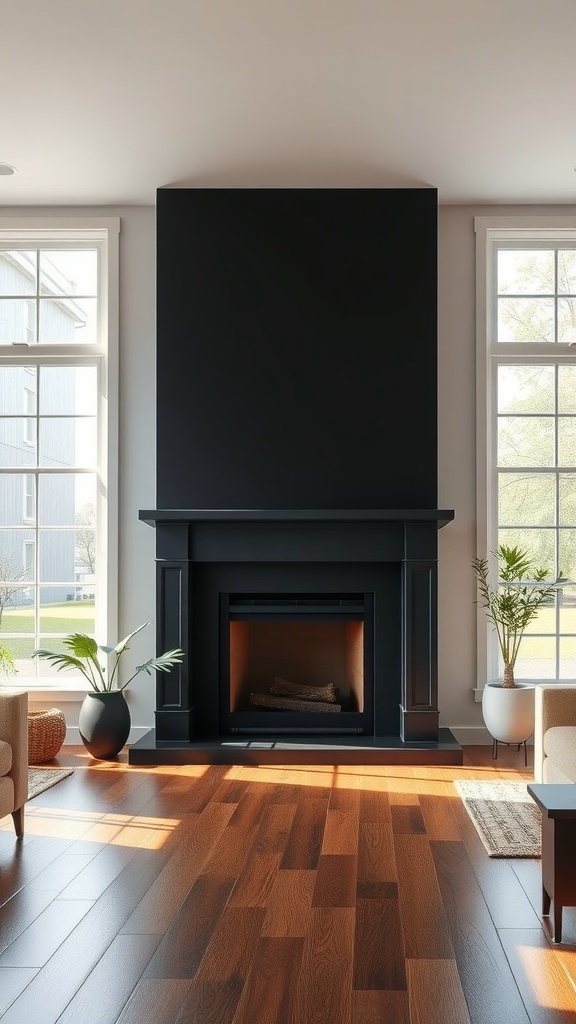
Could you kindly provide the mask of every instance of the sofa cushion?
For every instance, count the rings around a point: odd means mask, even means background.
[[[8,774],[12,766],[12,748],[10,744],[0,739],[0,777]]]
[[[576,726],[555,726],[550,728],[545,732],[543,746],[545,756],[551,759],[570,780],[576,782]]]

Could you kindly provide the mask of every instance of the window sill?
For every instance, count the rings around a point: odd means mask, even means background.
[[[86,687],[74,682],[64,684],[51,681],[44,683],[39,683],[35,680],[31,682],[25,679],[11,678],[2,680],[0,684],[0,693],[4,690],[24,690],[28,692],[29,703],[44,703],[48,701],[61,702],[82,702],[88,691]]]

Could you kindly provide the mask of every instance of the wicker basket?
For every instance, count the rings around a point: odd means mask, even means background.
[[[41,764],[54,758],[61,748],[66,734],[66,722],[64,714],[60,709],[54,707],[48,710],[28,712],[28,742],[29,750],[28,761],[29,765]]]

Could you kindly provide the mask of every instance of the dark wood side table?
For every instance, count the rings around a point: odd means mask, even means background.
[[[564,906],[576,906],[576,784],[529,784],[527,790],[542,812],[542,916],[549,916],[551,901],[553,905],[552,936],[553,942],[560,942],[562,930],[562,911]]]

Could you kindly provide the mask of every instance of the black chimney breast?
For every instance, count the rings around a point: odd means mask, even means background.
[[[434,508],[437,504],[437,194],[435,189],[167,189],[157,191],[157,508]]]

